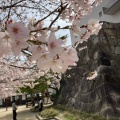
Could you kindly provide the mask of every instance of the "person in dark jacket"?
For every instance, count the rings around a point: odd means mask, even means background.
[[[18,120],[16,119],[17,113],[16,112],[17,108],[16,101],[14,99],[12,104],[13,116],[13,120]]]
[[[40,98],[39,103],[39,111],[40,113],[43,109],[43,102],[44,102],[43,98]]]

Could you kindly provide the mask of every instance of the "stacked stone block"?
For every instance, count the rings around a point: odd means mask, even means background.
[[[77,49],[79,58],[80,59],[78,62],[76,67],[72,67],[72,69],[66,71],[66,72],[63,76],[61,82],[61,88],[59,96],[56,103],[60,104],[77,109],[81,111],[92,112],[107,117],[120,117],[120,24],[117,24],[104,22],[103,27],[97,36],[91,36],[89,40],[88,41],[78,45]],[[95,79],[91,80],[86,79],[91,71],[92,72],[96,70],[98,74],[98,75]],[[87,48],[86,49],[80,50],[81,48],[87,46]]]

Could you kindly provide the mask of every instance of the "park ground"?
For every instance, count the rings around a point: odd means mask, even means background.
[[[17,120],[38,120],[36,117],[36,115],[39,113],[37,112],[32,112],[31,113],[30,108],[26,108],[26,106],[24,105],[22,106],[18,106],[17,113]],[[0,108],[0,120],[13,120],[12,117],[12,109],[10,106],[6,112],[6,108]]]
[[[80,112],[72,109],[69,109],[63,106],[54,106],[51,104],[46,104],[48,105],[44,105],[44,109],[41,113],[40,115],[39,112],[33,111],[35,112],[30,111],[32,110],[31,107],[26,108],[26,106],[25,105],[19,106],[18,105],[17,114],[17,120],[42,120],[42,115],[46,116],[50,116],[49,117],[56,114],[56,116],[51,118],[52,119],[45,119],[48,120],[108,120],[104,118],[103,117],[92,114]],[[6,112],[6,108],[0,108],[0,120],[13,120],[12,117],[12,109],[10,106]],[[111,120],[120,120],[119,118],[117,119],[108,119]]]

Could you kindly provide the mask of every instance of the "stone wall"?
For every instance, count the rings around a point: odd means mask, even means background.
[[[103,28],[102,28],[97,36],[91,36],[87,43],[85,42],[81,44],[77,47],[79,59],[80,59],[76,67],[72,67],[72,69],[67,70],[65,74],[63,74],[61,82],[61,87],[60,91],[59,96],[56,103],[59,104],[65,105],[67,107],[72,107],[81,111],[92,112],[97,113],[106,117],[120,117],[120,24],[106,23],[106,21],[103,25]],[[88,80],[87,78],[90,74],[92,72],[96,70],[98,75],[98,76],[92,80]],[[80,49],[84,47],[87,46],[87,48],[82,50]]]

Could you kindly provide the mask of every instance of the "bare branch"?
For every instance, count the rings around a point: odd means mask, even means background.
[[[24,1],[27,1],[25,0],[21,0],[9,6],[6,6],[0,7],[0,9],[4,9],[3,8],[5,9],[13,7],[18,4]]]
[[[40,22],[52,15],[54,12],[57,12],[61,5],[59,5],[56,9],[46,16],[40,20],[39,20],[33,25],[35,26]]]
[[[7,20],[8,21],[10,17],[11,7],[9,9]],[[12,0],[11,1],[11,6],[12,4]]]
[[[65,10],[68,4],[67,4],[64,6],[62,6],[62,1],[61,4],[61,10],[54,20],[52,21],[48,28],[52,28],[51,27],[56,21],[62,13],[63,11],[64,10]]]
[[[16,68],[26,69],[30,69],[39,70],[36,68],[37,69],[33,69],[37,66],[35,65],[31,67],[24,67],[13,65],[9,65]]]

